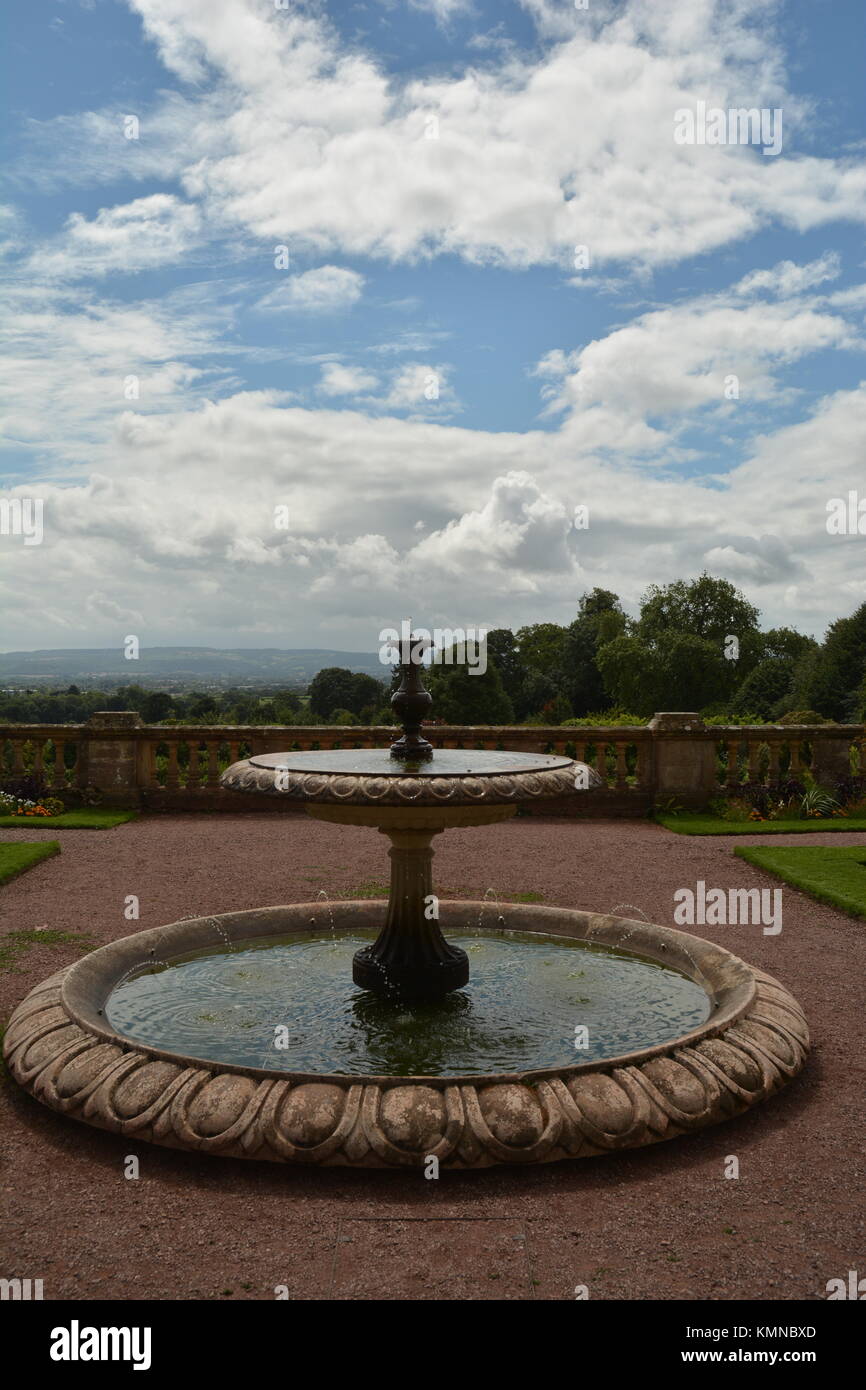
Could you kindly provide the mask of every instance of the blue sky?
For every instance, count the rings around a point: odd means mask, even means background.
[[[7,382],[0,495],[45,499],[42,545],[0,535],[0,648],[107,644],[134,630],[146,642],[370,646],[411,598],[419,621],[446,626],[569,619],[586,588],[614,587],[633,612],[646,585],[711,570],[741,585],[770,621],[816,631],[866,598],[862,536],[827,536],[826,502],[858,486],[864,498],[864,80],[866,9],[854,0],[593,1],[584,13],[566,0],[386,0],[278,5],[271,0],[72,0],[7,5],[3,217]],[[776,157],[750,147],[677,146],[673,113],[697,104],[782,109],[784,145]],[[577,503],[590,505],[590,529],[576,536],[570,521]],[[574,270],[575,245],[589,247],[590,267]],[[278,505],[290,508],[289,531],[274,526]]]

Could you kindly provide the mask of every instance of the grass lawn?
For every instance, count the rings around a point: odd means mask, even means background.
[[[52,856],[61,850],[58,841],[42,841],[33,843],[0,843],[0,883],[6,882],[36,865],[40,861]]]
[[[773,873],[810,896],[852,914],[866,917],[866,845],[851,847],[811,846],[805,847],[736,847],[735,854],[752,864]]]
[[[660,815],[655,818],[663,827],[680,834],[689,835],[762,835],[855,831],[866,832],[866,817],[807,819],[784,819],[760,822],[742,821],[729,821],[708,813],[683,812],[676,816]]]
[[[94,808],[72,810],[55,817],[0,816],[0,827],[59,828],[102,829],[110,828],[127,822],[136,818],[137,813],[133,811],[114,810]]]

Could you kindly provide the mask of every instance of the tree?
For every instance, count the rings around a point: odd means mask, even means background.
[[[729,582],[705,574],[690,582],[681,580],[662,586],[651,585],[642,599],[640,616],[632,631],[598,648],[597,665],[615,701],[643,714],[665,709],[696,710],[728,700],[762,655],[757,609]],[[738,639],[737,657],[729,658],[731,637]]]
[[[140,711],[149,692],[139,684],[133,684],[118,687],[114,694],[108,697],[102,708],[113,711]]]
[[[682,632],[664,632],[652,645],[636,635],[619,637],[603,646],[598,653],[598,665],[606,685],[612,692],[615,702],[646,717],[664,709],[699,710],[716,698],[720,687],[729,677],[723,649],[711,640]]]
[[[819,646],[806,652],[795,664],[790,695],[785,700],[790,710],[810,708],[819,712],[827,718],[835,717],[831,712],[836,703],[830,669],[824,648]]]
[[[787,659],[792,666],[808,652],[816,650],[818,645],[814,639],[787,627],[783,627],[769,630],[761,635],[762,659],[779,658]]]
[[[450,657],[450,663],[437,662],[425,671],[424,680],[434,700],[433,711],[437,717],[450,724],[469,724],[494,725],[511,723],[514,717],[512,705],[505,691],[499,671],[495,663],[488,661],[487,668],[482,675],[479,669],[468,666],[462,658],[460,645],[443,653],[443,657]]]
[[[492,660],[499,671],[504,689],[516,708],[517,700],[524,674],[517,642],[514,634],[510,629],[491,629],[487,634],[486,643],[488,662]]]
[[[705,574],[690,582],[681,580],[662,586],[651,585],[643,598],[638,626],[641,638],[650,642],[657,640],[663,633],[677,632],[686,633],[717,643],[721,648],[729,635],[737,635],[741,648],[758,634],[759,611],[730,582]],[[755,655],[759,646],[755,641]]]
[[[348,708],[351,698],[353,673],[346,668],[332,667],[320,670],[311,681],[308,692],[309,706],[312,714],[327,719],[336,708]]]
[[[153,691],[146,694],[141,704],[141,716],[145,723],[151,724],[160,722],[170,716],[173,705],[172,697],[168,693],[160,691]]]
[[[611,693],[615,703],[628,710],[648,717],[660,707],[659,694],[660,681],[654,650],[636,635],[623,635],[600,647],[596,659],[604,685]]]
[[[218,709],[217,701],[212,695],[204,694],[197,694],[192,698],[188,712],[190,718],[194,721],[210,722]]]
[[[760,661],[747,675],[738,689],[731,705],[732,718],[741,719],[754,715],[767,720],[774,718],[779,705],[790,692],[794,663],[784,656],[773,656]]]
[[[565,649],[566,629],[556,623],[545,622],[522,627],[515,636],[519,651],[520,663],[524,668],[531,667],[548,674],[561,668]]]
[[[549,676],[533,667],[523,672],[516,696],[513,701],[514,716],[520,723],[532,716],[540,714],[544,706],[555,700],[558,693],[557,686]]]
[[[346,668],[333,667],[320,670],[312,680],[308,692],[310,709],[313,715],[330,720],[335,710],[346,710],[358,716],[365,705],[380,704],[384,694],[382,683],[363,673],[354,673]]]
[[[597,662],[599,648],[626,632],[627,620],[617,595],[610,591],[595,588],[580,599],[577,617],[567,629],[562,659],[563,679],[563,691],[575,713],[579,715],[602,710],[611,703],[611,696],[606,686]]]
[[[829,628],[822,648],[824,676],[829,686],[829,705],[826,711],[833,719],[842,720],[854,717],[859,701],[858,691],[866,673],[866,601],[849,617],[836,620]],[[820,704],[809,702],[817,709],[823,709]]]
[[[352,693],[351,700],[345,707],[358,717],[365,706],[377,706],[381,703],[384,692],[384,684],[366,673],[354,673],[351,688]]]

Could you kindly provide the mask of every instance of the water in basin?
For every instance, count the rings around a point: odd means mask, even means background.
[[[197,1058],[286,1071],[362,1075],[451,1075],[532,1070],[601,1059],[667,1042],[706,1021],[711,1003],[703,988],[679,973],[631,954],[564,938],[504,931],[450,934],[448,939],[468,952],[472,972],[470,984],[432,1004],[410,1008],[348,985],[354,952],[374,939],[373,934],[349,931],[236,944],[232,950],[208,951],[135,976],[115,988],[106,1005],[106,1018],[119,1033],[151,1046]],[[575,1047],[582,1028],[587,1029],[587,1047]]]

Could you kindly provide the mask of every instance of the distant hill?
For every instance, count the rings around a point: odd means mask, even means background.
[[[84,686],[140,684],[146,686],[208,685],[231,686],[254,684],[307,685],[319,670],[336,665],[385,680],[390,670],[379,662],[377,654],[325,649],[221,649],[206,647],[142,647],[138,660],[125,660],[122,649],[54,649],[0,653],[0,686],[72,683]]]

